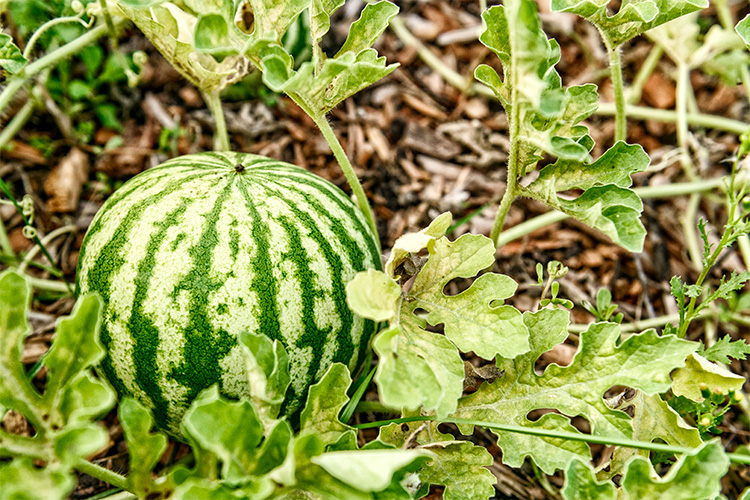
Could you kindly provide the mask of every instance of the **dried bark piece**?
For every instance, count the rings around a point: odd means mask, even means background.
[[[50,173],[44,183],[44,190],[50,198],[47,203],[48,209],[54,213],[67,213],[76,211],[82,188],[88,178],[90,162],[87,155],[78,148],[73,148],[70,152]]]

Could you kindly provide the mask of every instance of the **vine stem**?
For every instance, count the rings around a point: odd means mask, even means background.
[[[659,45],[654,45],[648,55],[630,86],[627,95],[626,104],[635,104],[640,101],[643,89],[650,76],[652,75],[664,52],[663,48]]]
[[[107,24],[101,24],[77,38],[40,58],[27,66],[18,74],[8,79],[7,85],[0,95],[0,112],[2,112],[19,90],[32,78],[47,67],[52,66],[58,63],[62,60],[76,53],[97,40],[108,32]],[[119,26],[128,21],[123,18],[114,18],[113,22],[115,26]]]
[[[517,425],[493,423],[459,418],[449,418],[439,419],[434,416],[415,416],[353,425],[353,427],[360,429],[376,428],[395,423],[404,423],[422,421],[429,421],[441,423],[451,423],[463,426],[475,426],[502,431],[536,436],[563,439],[596,444],[600,444],[663,452],[678,454],[695,452],[694,448],[621,438],[589,435],[567,431],[525,427]],[[727,457],[735,463],[750,464],[750,455],[727,453]]]
[[[219,92],[215,91],[216,92],[202,92],[205,101],[214,118],[215,124],[216,126],[214,138],[214,149],[217,151],[230,151],[230,145],[224,112]]]
[[[35,105],[33,99],[30,98],[5,127],[0,132],[0,150],[2,150],[26,123],[31,116]]]
[[[614,142],[625,141],[627,137],[627,129],[626,106],[621,56],[619,46],[614,45],[611,40],[604,31],[600,30],[600,32],[609,56],[610,64],[611,79],[614,93],[615,117],[615,125]]]
[[[686,113],[686,119],[688,124],[693,126],[710,128],[740,135],[746,132],[750,129],[750,124],[740,121],[718,116],[700,113]],[[676,111],[670,110],[665,110],[640,106],[632,106],[628,105],[626,108],[627,115],[631,118],[642,120],[652,120],[670,123],[676,123],[678,120]],[[610,116],[615,115],[616,111],[613,103],[600,103],[595,115]]]
[[[127,478],[115,472],[88,461],[84,459],[80,459],[75,466],[76,469],[120,489],[129,491],[129,487]]]
[[[325,116],[314,112],[298,99],[293,99],[314,121],[323,134],[343,172],[352,191],[357,201],[358,205],[373,233],[377,244],[378,252],[380,252],[381,248],[374,216],[367,197],[355,171],[334,131]]]

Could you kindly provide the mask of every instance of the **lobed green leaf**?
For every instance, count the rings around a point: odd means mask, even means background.
[[[15,45],[11,36],[0,32],[0,69],[3,69],[12,75],[18,73],[24,68],[28,61],[23,55],[19,48]]]
[[[574,13],[586,19],[599,28],[605,37],[613,44],[617,46],[657,26],[661,25],[679,17],[708,7],[708,0],[629,0],[622,3],[618,11],[614,15],[608,16],[608,2],[604,0],[552,0],[551,7],[553,11]]]
[[[549,413],[533,423],[528,417],[530,411],[555,409],[567,417],[582,416],[588,420],[593,435],[633,438],[632,420],[628,415],[607,405],[602,397],[609,388],[620,385],[634,388],[649,394],[664,392],[671,387],[670,372],[684,364],[685,357],[697,349],[697,344],[672,337],[659,337],[653,330],[630,336],[619,344],[620,326],[612,323],[594,323],[581,335],[579,349],[569,366],[562,367],[552,364],[547,367],[542,375],[537,375],[534,368],[537,358],[567,337],[568,311],[543,309],[535,313],[524,313],[524,320],[530,332],[531,351],[512,360],[498,360],[498,368],[505,374],[494,382],[484,384],[474,393],[461,399],[455,416],[461,418],[526,426],[553,426],[559,429],[563,416]],[[559,468],[564,468],[576,456],[580,457],[583,450],[562,448],[560,440],[532,439],[507,432],[497,432],[504,462],[511,466],[520,466],[524,457],[529,456],[545,472],[550,473]]]

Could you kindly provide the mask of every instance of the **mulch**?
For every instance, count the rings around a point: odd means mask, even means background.
[[[452,231],[451,239],[468,232],[488,235],[504,187],[508,142],[506,116],[496,101],[466,94],[449,85],[389,30],[379,41],[378,51],[401,66],[387,78],[350,99],[330,113],[330,120],[351,159],[376,213],[380,238],[386,250],[403,233],[420,229],[441,213],[449,210],[455,219],[475,215]],[[126,179],[172,156],[212,149],[212,119],[201,98],[133,28],[122,39],[123,51],[146,50],[150,56],[138,88],[121,87],[109,97],[119,108],[123,131],[97,129],[90,144],[73,144],[49,112],[39,111],[15,138],[13,148],[0,153],[0,175],[19,199],[25,194],[33,197],[40,237],[60,227],[73,226],[47,246],[68,279],[73,283],[80,244],[93,215],[112,191]],[[499,248],[494,271],[509,275],[519,283],[519,293],[510,301],[522,311],[536,309],[539,299],[535,263],[559,260],[571,270],[560,282],[562,295],[578,305],[584,300],[594,302],[598,288],[607,287],[628,322],[677,312],[667,281],[675,274],[692,283],[699,275],[690,261],[680,220],[686,209],[686,197],[646,200],[643,220],[649,232],[643,253],[635,255],[610,242],[605,236],[571,219],[553,224]],[[324,139],[301,109],[284,96],[268,95],[262,99],[225,103],[233,149],[269,156],[305,167],[349,191],[344,177]],[[474,38],[480,19],[475,3],[439,1],[430,2],[402,1],[402,15],[411,31],[457,73],[469,76],[480,62],[499,67],[494,55]],[[566,85],[595,82],[604,100],[611,100],[606,54],[593,27],[574,16],[543,14],[544,27],[562,46],[562,60],[557,67]],[[628,142],[642,144],[658,168],[634,176],[635,186],[658,185],[686,180],[675,154],[675,128],[673,124],[630,120]],[[692,79],[699,110],[750,122],[750,108],[741,89],[725,86],[716,78],[694,70]],[[490,470],[498,477],[497,498],[541,499],[553,497],[540,483],[532,466],[513,470],[501,464],[499,450],[489,432],[474,437],[498,457]],[[33,301],[32,332],[25,347],[23,363],[35,363],[48,347],[57,317],[70,313],[74,299],[40,295]],[[693,129],[694,140],[703,153],[700,175],[710,178],[728,174],[730,158],[738,145],[737,136],[705,129]],[[676,102],[671,63],[665,57],[644,88],[641,104],[669,110]],[[120,472],[127,470],[127,454],[115,414],[105,417],[110,433],[110,446],[96,457],[97,462]],[[0,213],[17,256],[31,250],[34,244],[22,235],[23,220],[9,205],[0,205]],[[725,420],[722,437],[729,451],[750,441],[748,429],[739,412],[732,410]],[[697,213],[719,235],[727,213],[720,196],[703,196]],[[623,48],[626,81],[631,81],[649,50],[651,44],[642,36]],[[596,143],[595,158],[613,143],[613,119],[594,115],[586,122]],[[508,228],[547,211],[541,203],[519,199],[505,221]],[[744,266],[735,248],[729,249],[711,274],[711,283]],[[734,497],[750,479],[749,469],[737,467],[725,479],[724,494]],[[107,489],[106,485],[84,475],[72,498],[83,498]],[[350,20],[339,16],[332,24],[331,49],[343,42]],[[749,338],[747,326],[713,325],[736,338]],[[578,306],[571,315],[575,323],[588,323],[594,318]],[[6,418],[3,426],[23,432],[23,420]],[[733,361],[733,371],[748,376],[750,363]],[[564,363],[575,350],[562,348],[553,361]],[[701,339],[705,328],[697,321],[689,335]],[[549,479],[554,486],[562,486],[560,474]],[[178,126],[185,132],[176,135],[165,132]],[[441,498],[439,488],[429,498]],[[34,275],[50,277],[35,268]]]

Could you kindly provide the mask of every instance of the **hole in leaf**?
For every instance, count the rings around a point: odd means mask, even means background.
[[[470,287],[473,281],[468,279],[462,278],[454,278],[447,283],[443,288],[443,294],[447,296],[454,296],[458,295]]]
[[[535,372],[540,375],[543,374],[547,366],[551,364],[555,364],[562,367],[569,366],[573,359],[577,350],[576,346],[566,343],[555,345],[552,349],[542,354],[535,362]]]
[[[0,427],[10,434],[28,437],[32,437],[36,435],[36,430],[24,415],[14,409],[10,409],[5,415],[0,423]]]

